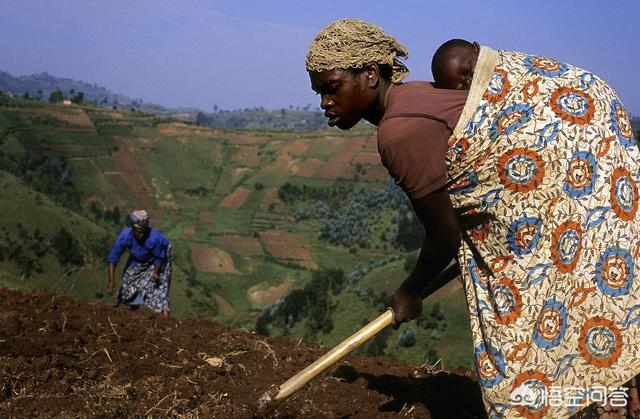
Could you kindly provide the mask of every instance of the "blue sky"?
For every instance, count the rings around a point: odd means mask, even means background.
[[[410,79],[431,80],[430,63],[432,54],[441,43],[452,38],[465,38],[491,47],[546,55],[591,70],[615,87],[630,114],[640,115],[640,57],[638,19],[640,15],[640,2],[633,0],[611,2],[590,0],[546,1],[460,1],[396,0],[392,1],[330,0],[311,2],[300,0],[133,0],[0,0],[0,70],[19,75],[43,72],[99,84],[119,93],[168,106],[194,106],[210,111],[214,105],[227,109],[263,106],[267,108],[312,105],[317,106],[318,99],[310,89],[303,59],[308,46],[317,32],[333,20],[346,17],[357,17],[380,25],[409,48]]]

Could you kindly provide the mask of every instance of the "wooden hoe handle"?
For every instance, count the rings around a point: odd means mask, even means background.
[[[273,398],[270,391],[265,392],[259,400],[259,405],[264,407],[271,402],[280,401],[294,393],[318,375],[360,346],[383,329],[393,323],[393,313],[392,309],[388,308],[385,312],[328,352],[324,355],[278,387],[278,391]],[[444,271],[428,284],[421,294],[422,298],[424,298],[436,291],[451,280],[460,274],[459,265],[456,263],[451,263]]]
[[[278,392],[273,399],[274,401],[282,400],[294,393],[322,372],[356,349],[368,340],[393,322],[393,311],[388,308],[385,312],[369,323],[358,331],[301,371],[282,384],[279,388]]]

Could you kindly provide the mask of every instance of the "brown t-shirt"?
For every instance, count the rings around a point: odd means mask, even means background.
[[[436,89],[429,82],[413,81],[402,84],[392,85],[387,92],[386,111],[378,127],[378,148],[382,162],[399,186],[403,188],[411,199],[418,199],[445,186],[447,181],[445,161],[448,140],[461,114],[469,91],[460,90]]]

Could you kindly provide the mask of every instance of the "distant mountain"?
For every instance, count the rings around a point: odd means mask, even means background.
[[[23,96],[27,94],[31,97],[47,101],[51,93],[56,90],[60,90],[65,97],[71,97],[81,92],[83,93],[85,101],[91,101],[101,106],[128,109],[132,108],[153,114],[170,116],[176,114],[197,112],[198,108],[170,108],[155,104],[145,102],[141,99],[135,99],[122,94],[115,93],[104,87],[82,81],[52,76],[46,72],[36,74],[20,76],[14,76],[6,72],[0,71],[0,91],[4,91],[17,96]]]

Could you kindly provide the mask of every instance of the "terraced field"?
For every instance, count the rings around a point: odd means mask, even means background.
[[[378,157],[374,128],[364,125],[347,133],[332,129],[317,131],[234,131],[201,127],[193,124],[158,118],[147,114],[85,106],[50,105],[15,99],[9,106],[0,106],[0,147],[3,176],[21,192],[1,191],[1,199],[21,206],[21,222],[34,232],[41,199],[57,214],[48,220],[55,226],[70,222],[71,216],[101,233],[101,241],[90,258],[88,249],[85,266],[71,271],[50,258],[43,261],[43,272],[25,272],[15,260],[0,260],[0,283],[11,287],[52,289],[85,299],[105,299],[106,276],[103,263],[112,241],[124,225],[124,217],[131,209],[146,208],[152,215],[152,225],[167,235],[173,243],[176,267],[172,289],[172,312],[179,316],[201,316],[252,329],[265,308],[290,292],[303,289],[317,270],[341,269],[348,277],[363,265],[395,254],[398,261],[391,270],[373,269],[332,300],[333,331],[315,337],[325,342],[335,342],[363,320],[376,314],[375,307],[364,305],[355,322],[342,320],[345,310],[358,306],[359,293],[389,293],[405,274],[402,261],[409,254],[395,244],[395,212],[382,201],[359,218],[370,218],[372,225],[349,230],[367,237],[350,245],[329,241],[321,232],[329,224],[344,215],[362,209],[350,201],[360,190],[383,191],[388,176]],[[425,361],[429,350],[438,348],[458,363],[469,366],[469,331],[453,322],[463,321],[465,306],[461,289],[456,289],[446,300],[451,307],[447,332],[414,347],[394,347],[404,328],[389,336],[388,352],[399,357]],[[61,161],[67,204],[54,197],[59,189],[45,190],[34,174],[20,172],[19,160],[37,158]],[[308,336],[303,324],[286,330],[274,326],[269,333],[285,333],[301,337]],[[313,212],[315,208],[331,209],[333,216],[300,219],[300,211]],[[286,183],[308,192],[284,200],[281,190]],[[0,225],[15,232],[15,216],[0,221]],[[117,222],[106,222],[106,215],[117,209]],[[376,278],[379,271],[387,276],[383,287]],[[82,243],[83,230],[71,230]],[[56,281],[50,280],[49,272],[56,272]],[[456,348],[447,348],[449,342],[456,342]],[[67,208],[72,200],[75,205],[71,212]],[[341,196],[334,191],[352,191]]]

